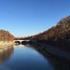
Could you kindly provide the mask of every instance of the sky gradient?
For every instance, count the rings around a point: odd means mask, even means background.
[[[66,16],[69,16],[70,14],[70,0],[0,0],[0,29],[4,29],[9,31],[16,36],[20,36],[18,37],[24,36],[28,36],[36,34],[44,31],[45,30],[46,30],[51,27],[57,24],[58,21],[62,18]]]

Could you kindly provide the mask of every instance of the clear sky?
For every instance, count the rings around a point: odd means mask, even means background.
[[[70,0],[0,0],[0,29],[4,29],[9,31],[16,36],[27,36],[36,34],[40,32],[44,32],[42,31],[46,30],[54,25],[56,25],[57,22],[62,18],[66,16],[70,15]]]

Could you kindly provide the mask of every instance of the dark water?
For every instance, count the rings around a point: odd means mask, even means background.
[[[0,61],[3,61],[0,63],[0,70],[54,70],[53,64],[50,63],[49,61],[48,58],[46,58],[43,55],[34,49],[29,47],[26,47],[26,46],[16,46],[14,49],[10,50],[10,52],[6,53],[5,55],[4,54],[2,55],[2,54],[0,54]],[[4,55],[5,57],[2,56]],[[5,56],[6,55],[6,56]]]

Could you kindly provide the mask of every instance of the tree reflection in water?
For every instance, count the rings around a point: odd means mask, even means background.
[[[0,48],[0,65],[2,63],[11,57],[11,55],[14,49],[13,46],[9,46],[9,47]]]
[[[49,59],[47,60],[51,63],[49,64],[52,64],[55,70],[70,70],[70,60],[64,59],[62,57],[62,59],[58,57],[47,52],[47,48],[45,48],[39,45],[33,44],[35,45],[29,45],[31,46],[37,51],[43,55],[46,59]],[[28,47],[29,47],[29,46],[28,45]]]

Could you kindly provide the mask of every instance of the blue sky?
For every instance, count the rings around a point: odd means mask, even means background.
[[[0,29],[4,29],[9,31],[16,36],[21,36],[19,37],[24,36],[28,36],[36,34],[44,31],[45,30],[46,30],[51,27],[57,24],[58,21],[62,18],[66,16],[70,15],[70,0],[0,0]]]

